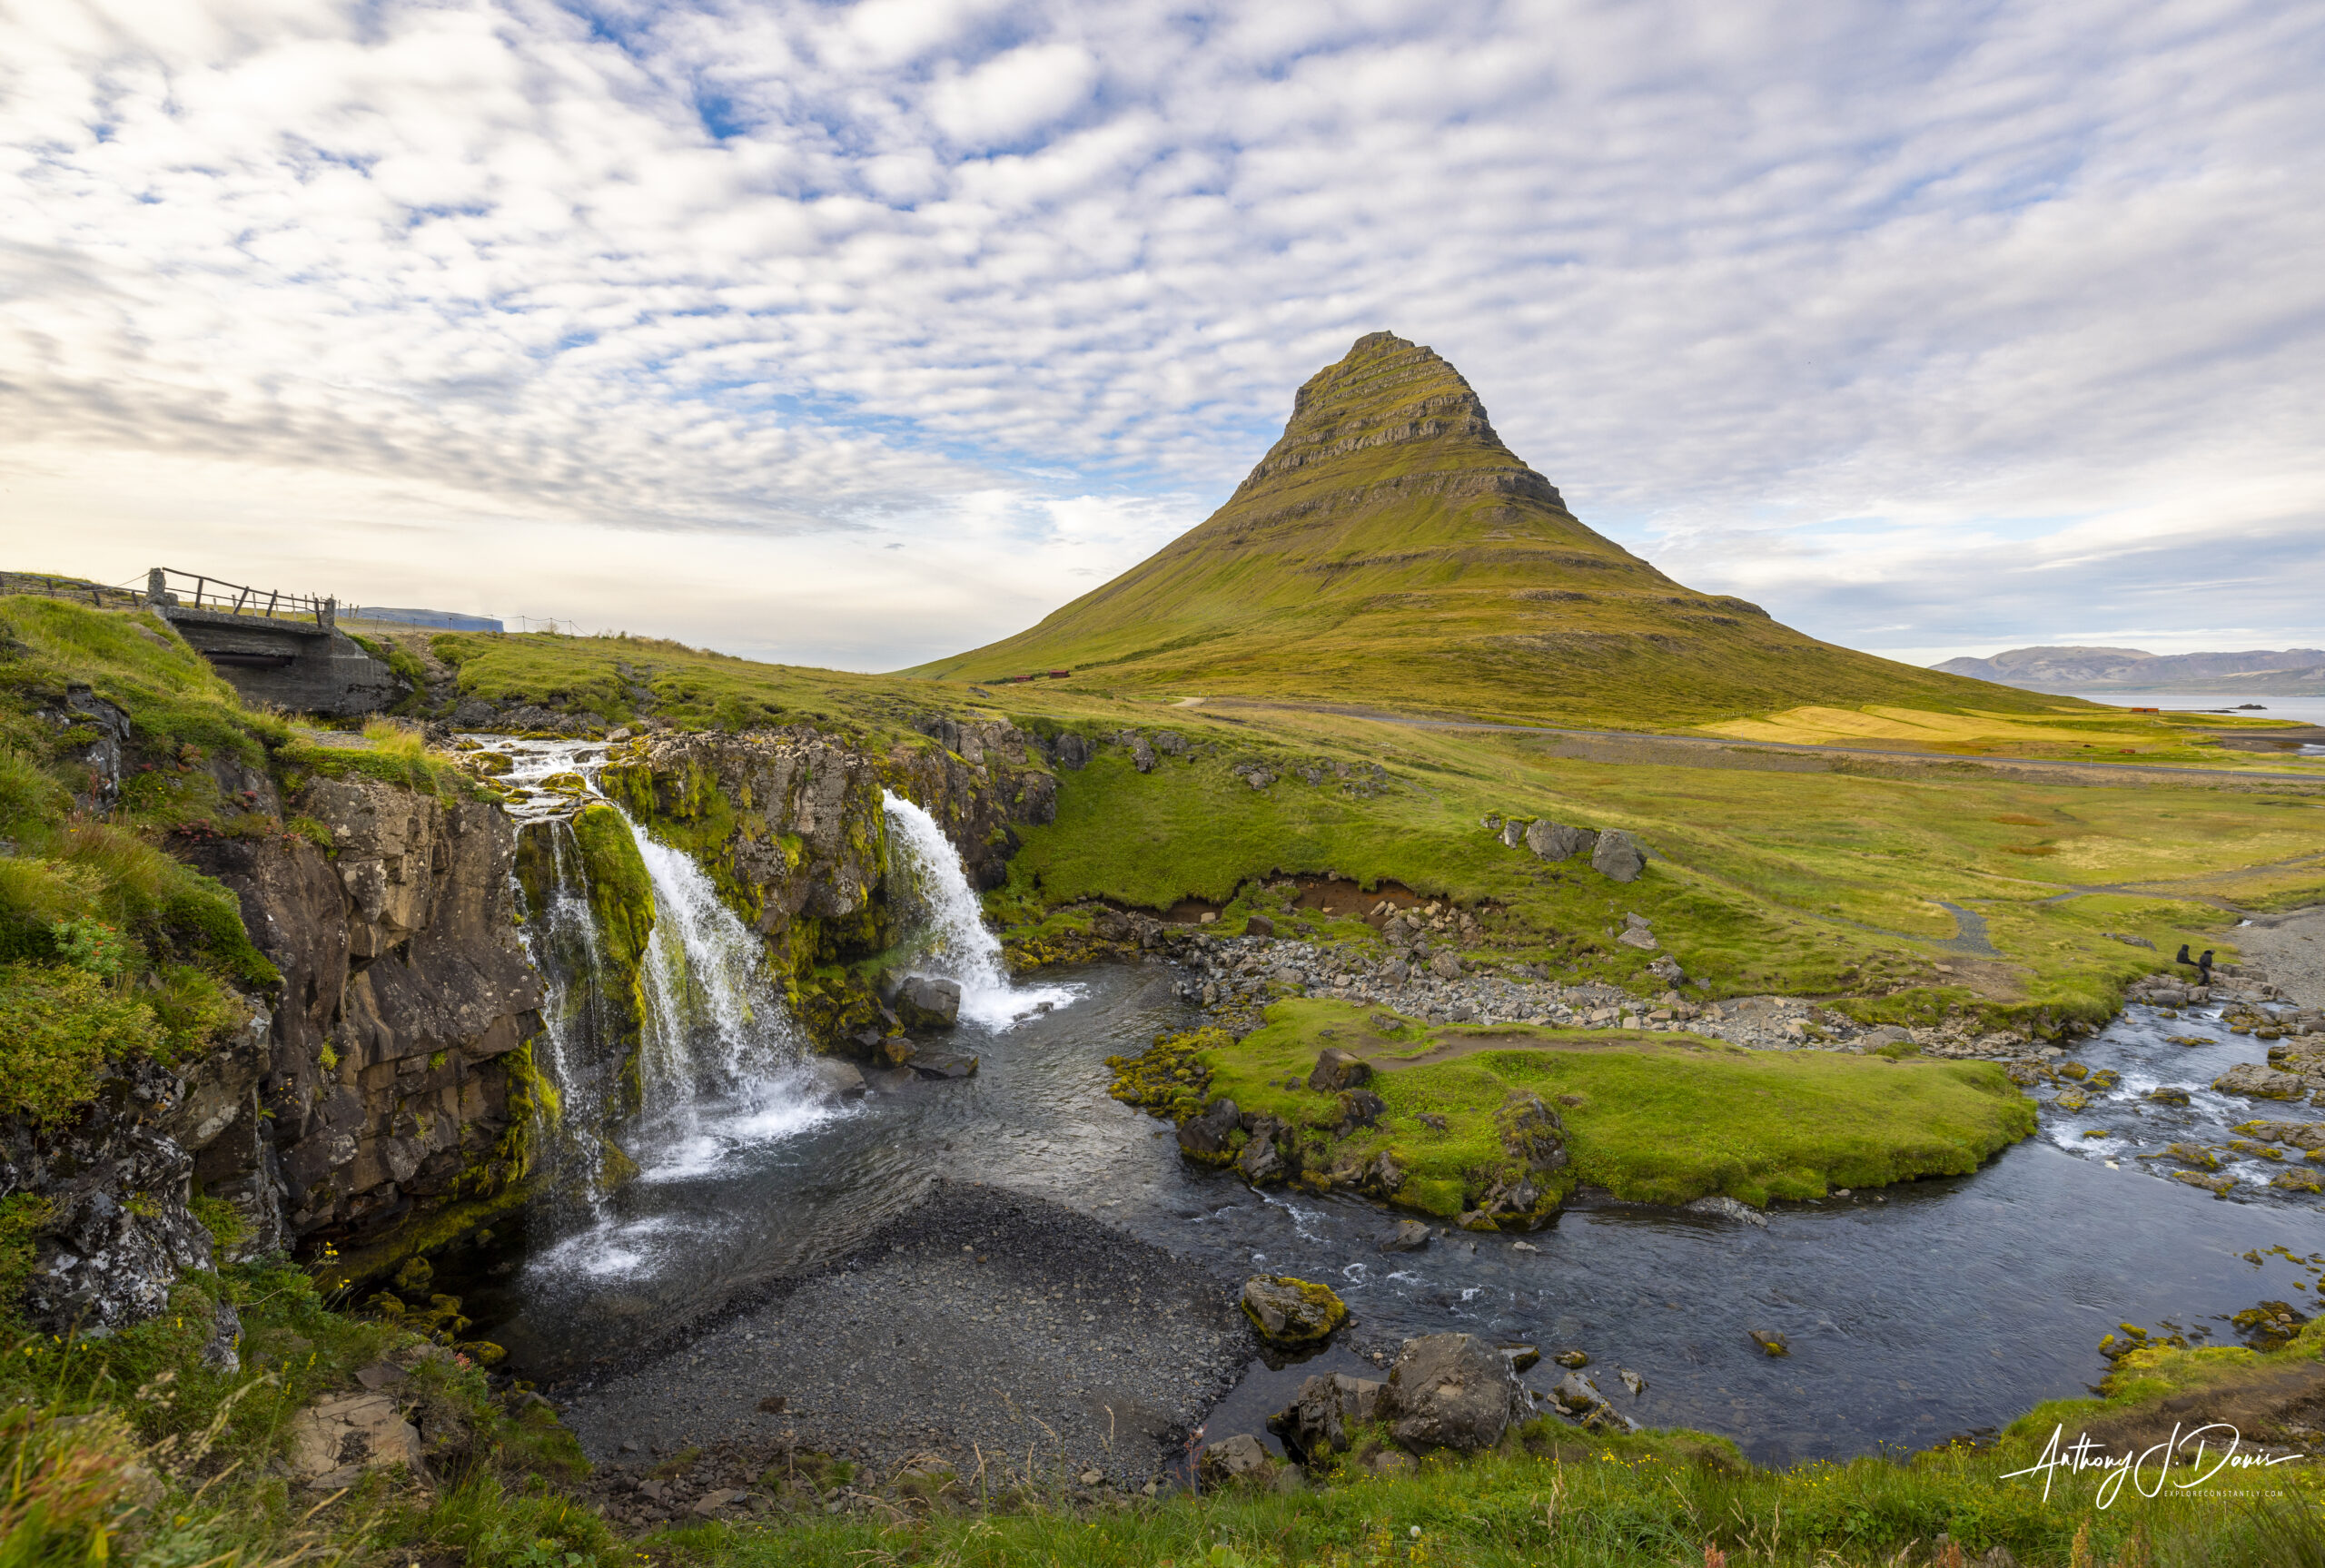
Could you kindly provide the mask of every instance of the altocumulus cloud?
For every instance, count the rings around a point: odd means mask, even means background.
[[[2313,641],[2324,530],[2325,11],[2228,0],[2025,4],[1319,5],[809,4],[0,0],[0,533],[8,560],[124,578],[158,560],[344,595],[667,632],[768,656],[888,667],[1002,635],[1135,560],[1215,505],[1271,438],[1301,378],[1377,326],[1433,343],[1469,373],[1508,438],[1594,523],[1700,587],[1747,593],[1820,636],[1928,658],[2021,640]]]

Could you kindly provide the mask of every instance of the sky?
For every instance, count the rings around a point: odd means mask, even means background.
[[[2325,17],[2312,0],[1562,3],[866,0],[864,4],[495,0],[0,0],[0,565],[126,582],[165,564],[258,586],[654,635],[787,662],[891,669],[1004,636],[1145,557],[1216,508],[1278,434],[1300,381],[1380,328],[1433,346],[1469,376],[1504,438],[1588,522],[1695,587],[1750,597],[1811,635],[1919,663],[2045,642],[2185,650],[2325,645]]]

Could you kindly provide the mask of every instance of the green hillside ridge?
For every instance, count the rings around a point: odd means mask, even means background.
[[[1815,702],[2037,713],[2082,705],[1893,663],[1815,640],[1771,620],[1756,605],[1688,589],[1578,521],[1553,486],[1505,447],[1468,381],[1432,350],[1377,331],[1301,387],[1285,433],[1212,517],[1130,571],[1058,610],[1025,633],[903,673],[930,679],[978,681],[1064,667],[1121,691],[1229,695],[1623,727],[1698,725]]]

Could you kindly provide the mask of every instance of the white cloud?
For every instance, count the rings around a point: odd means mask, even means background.
[[[1266,447],[1304,375],[1376,326],[1434,343],[1479,386],[1504,434],[1590,520],[1698,586],[1747,593],[1819,636],[1908,651],[2042,640],[2094,625],[2312,642],[2325,479],[2313,440],[2325,347],[2325,32],[2311,11],[2231,0],[1985,8],[1757,5],[1448,6],[1409,0],[1214,8],[895,0],[561,10],[540,0],[223,0],[150,5],[0,0],[0,544],[11,562],[123,577],[156,557],[379,598],[570,616],[796,657],[888,666],[1004,634],[1126,566],[1200,516]]]

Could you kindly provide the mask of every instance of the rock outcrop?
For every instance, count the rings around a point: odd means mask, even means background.
[[[194,1173],[206,1191],[245,1195],[252,1226],[265,1227],[269,1188],[279,1196],[290,1239],[327,1236],[349,1252],[395,1247],[430,1228],[457,1203],[473,1209],[512,1201],[530,1165],[531,1041],[542,990],[514,930],[510,895],[515,824],[490,802],[440,798],[366,778],[314,780],[290,804],[330,831],[331,853],[300,836],[218,837],[188,847],[187,856],[237,893],[251,938],[283,974],[283,1001],[274,1010],[248,1126],[267,1119],[264,1137],[206,1139]],[[194,1098],[242,1104],[238,1078],[212,1069]]]

